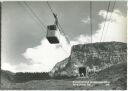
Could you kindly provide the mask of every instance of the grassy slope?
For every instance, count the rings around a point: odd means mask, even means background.
[[[3,88],[11,88],[11,83],[12,83],[14,79],[13,74],[14,76],[14,73],[7,71],[5,71],[1,70],[1,85],[0,83],[2,89]]]
[[[105,80],[112,82],[110,84],[110,86],[100,85],[95,85],[94,87],[84,86],[75,87],[72,85],[72,81],[74,81],[70,79],[62,80],[57,80],[53,79],[47,80],[35,80],[23,83],[12,83],[7,87],[10,89],[34,89],[39,90],[37,89],[42,89],[46,90],[45,89],[49,90],[51,89],[55,90],[66,89],[70,90],[71,88],[71,90],[75,89],[78,90],[93,89],[109,89],[107,90],[114,89],[126,89],[126,67],[127,69],[126,65],[127,65],[126,63],[122,63],[122,64],[115,65],[100,72],[98,74],[95,78],[95,80],[100,80],[98,81]],[[83,79],[81,80],[86,80],[85,81],[89,79]],[[76,80],[80,80],[81,79],[74,79]]]
[[[105,80],[110,81],[111,89],[126,89],[127,85],[127,63],[120,63],[122,64],[113,65],[113,66],[102,71],[98,73],[95,79],[96,80],[100,80],[98,81]],[[101,86],[98,86],[92,89],[98,88]]]

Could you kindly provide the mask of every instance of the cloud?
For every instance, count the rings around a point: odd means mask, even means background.
[[[71,46],[79,44],[83,44],[90,43],[91,39],[91,36],[87,36],[83,34],[80,35],[76,37],[72,40],[70,41],[71,45],[69,45],[67,41],[63,35],[59,34],[60,42],[59,44],[51,44],[48,42],[46,38],[43,38],[40,45],[37,46],[33,48],[30,48],[26,49],[26,52],[22,54],[26,59],[27,61],[31,61],[31,64],[28,64],[22,63],[18,65],[11,66],[7,63],[2,63],[2,68],[7,70],[9,69],[12,71],[16,71],[16,72],[20,71],[25,72],[23,71],[35,72],[33,71],[44,72],[42,71],[46,72],[50,71],[55,65],[56,63],[61,61],[68,57],[70,54],[71,50]],[[99,10],[99,16],[104,18],[104,21],[99,24],[99,28],[96,33],[92,35],[93,42],[98,42],[100,41],[102,32],[103,32],[103,36],[104,34],[102,41],[115,41],[126,42],[126,24],[126,19],[119,10],[114,10],[112,16],[110,20],[111,12],[108,12],[108,17],[107,21],[105,21],[105,17],[107,13],[106,12],[105,10],[101,10],[100,12]],[[89,20],[88,18],[84,20],[81,22],[88,23],[89,21]],[[106,24],[104,29],[104,33],[103,30],[104,24]],[[108,30],[107,28],[108,25]]]
[[[101,41],[115,41],[126,42],[126,38],[127,40],[126,35],[127,37],[126,32],[127,31],[126,26],[127,22],[126,17],[125,18],[119,10],[114,10],[112,14],[112,16],[110,20],[111,12],[108,13],[108,17],[107,21],[103,21],[99,26],[100,27],[98,31],[94,36],[95,41],[97,40],[101,40],[100,39],[102,33],[103,30],[103,32],[103,40]],[[107,14],[105,10],[101,10],[99,13],[99,15],[103,17],[105,19],[106,14]],[[96,39],[95,40],[96,36],[98,38],[99,35],[99,39]],[[104,32],[103,29],[103,28],[104,26]],[[105,28],[104,25],[104,23],[105,24]]]
[[[89,15],[88,17],[81,20],[81,22],[86,23],[84,24],[90,23],[90,20]]]
[[[78,36],[71,41],[71,45],[74,46],[72,45],[83,44],[91,43],[91,39],[90,36],[86,36],[82,34]]]
[[[33,48],[28,48],[24,54],[23,54],[25,58],[32,61],[32,65],[29,66],[31,66],[30,68],[32,67],[33,70],[30,71],[43,71],[47,72],[51,70],[55,65],[56,63],[61,61],[68,57],[70,55],[70,51],[71,47],[67,42],[64,36],[62,35],[60,35],[60,43],[58,44],[50,44],[46,38],[42,39],[41,43],[42,44],[38,46]],[[26,71],[26,69],[23,70]]]
[[[99,28],[96,33],[92,35],[92,39],[94,41],[92,41],[93,43],[98,42],[100,42],[101,39],[101,42],[113,41],[126,42],[127,37],[126,33],[127,31],[126,27],[127,21],[126,16],[125,18],[119,10],[114,10],[112,14],[112,12],[108,12],[108,16],[107,21],[105,21],[107,13],[107,11],[105,10],[100,10],[98,14],[98,15],[104,19],[105,20],[98,25]],[[75,39],[74,37],[74,41],[71,41],[72,45],[80,44],[84,44],[92,42],[91,41],[91,36],[87,36],[87,35],[85,36],[84,34],[80,34],[82,35],[76,37]],[[103,31],[103,38],[101,38],[102,33]],[[104,25],[104,23],[105,24],[105,28]],[[103,29],[104,26],[104,30]]]
[[[15,67],[6,62],[2,62],[1,67],[3,70],[10,70],[8,71],[16,72],[16,71]]]

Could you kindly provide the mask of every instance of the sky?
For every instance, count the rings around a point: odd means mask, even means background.
[[[93,43],[97,42],[116,41],[121,42],[125,42],[126,44],[127,35],[127,31],[126,27],[127,23],[127,9],[126,2],[122,1],[116,1],[115,6],[113,11],[112,8],[114,4],[114,1],[110,3],[110,8],[108,14],[107,13],[108,1],[93,1],[92,4],[92,18],[90,19],[90,2],[88,1],[63,1],[59,2],[59,1],[54,2],[56,1],[49,2],[54,12],[57,14],[59,22],[64,32],[70,41],[70,45],[67,41],[64,35],[62,34],[59,35],[59,39],[60,43],[58,44],[51,44],[47,41],[46,36],[46,30],[41,24],[30,10],[25,4],[23,1],[19,2],[14,1],[12,2],[3,2],[2,5],[2,54],[1,67],[2,69],[7,70],[14,72],[46,72],[50,71],[54,67],[56,63],[61,61],[70,56],[71,48],[73,45],[90,43],[91,42],[91,38],[92,36],[92,41]],[[33,11],[45,26],[50,25],[54,23],[54,18],[46,2],[42,1],[38,2],[26,2]],[[90,24],[90,20],[92,21],[92,34],[91,36]],[[103,38],[101,38],[102,34],[103,32]],[[107,14],[108,16],[106,20],[106,18]]]

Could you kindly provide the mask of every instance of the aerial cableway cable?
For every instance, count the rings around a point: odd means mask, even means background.
[[[107,13],[105,18],[105,22],[104,23],[102,32],[100,42],[102,41],[104,30],[108,16],[108,14],[110,7],[110,1],[109,1],[107,9]]]
[[[30,6],[31,5],[28,5],[25,1],[24,3],[26,7],[25,8],[27,7],[34,16],[36,17],[34,18],[32,17],[36,22],[37,22],[35,19],[35,18],[39,21],[40,24],[41,22],[40,26],[41,24],[41,28],[43,31],[45,27],[45,30],[47,30],[46,26],[45,25],[36,14],[32,9]],[[62,48],[67,54],[68,54],[68,52]],[[46,31],[44,32],[46,33]]]
[[[47,0],[47,4],[52,13],[54,13],[53,10],[50,5],[48,1]]]
[[[90,24],[91,36],[91,44],[92,42],[92,2],[90,0]]]
[[[56,26],[60,29],[58,30],[61,31],[70,45],[71,47],[70,41],[64,32],[63,28],[62,28],[60,23],[59,22],[58,20],[58,26]],[[48,1],[47,0],[47,4],[55,19],[55,14],[53,10]]]
[[[114,4],[112,8],[111,15],[109,19],[109,22],[106,29],[106,34],[103,36],[106,37],[104,36],[107,35],[108,28],[112,21],[111,19],[112,19],[113,14],[116,2],[116,0],[114,2]]]
[[[47,29],[45,25],[36,14],[30,6],[31,5],[27,4],[24,0],[24,5],[25,3],[26,7],[28,7],[28,8],[36,18],[41,24],[45,29],[46,30]],[[44,30],[44,29],[43,28],[43,30]],[[45,32],[46,34],[46,31]]]
[[[16,2],[21,6],[23,6],[23,9],[24,7],[27,11],[29,9],[28,13],[33,20],[38,24],[39,24],[42,30],[44,30],[44,26],[43,28],[42,24],[40,24],[40,23],[35,16],[32,15],[33,14],[27,6],[25,4],[25,6],[20,3],[21,2]],[[25,8],[27,7],[27,9]],[[31,14],[31,13],[32,13],[32,14]]]
[[[63,28],[61,26],[59,22],[58,24],[59,26],[61,31],[67,40],[70,45],[70,41],[64,32]]]

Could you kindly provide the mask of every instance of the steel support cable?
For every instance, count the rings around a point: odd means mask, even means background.
[[[40,25],[40,22],[36,19],[38,18],[34,18],[34,16],[31,16],[33,15],[29,13],[32,11],[29,12],[28,10],[28,13],[33,20],[38,24],[39,24],[42,30],[44,30],[44,26],[43,28],[41,23]],[[23,9],[24,7],[27,11],[28,9],[27,10],[25,6],[21,5],[21,3],[20,2],[16,2],[21,6],[23,6]]]
[[[52,13],[54,14],[53,10],[50,5],[48,1],[47,0],[47,4]]]
[[[115,9],[116,0],[114,2],[114,4],[112,8],[111,16],[110,16],[108,25],[107,26],[106,33],[107,33],[109,25],[110,25],[112,21],[111,20],[111,19],[113,15],[114,7]],[[104,37],[105,37],[105,36],[104,35]]]
[[[104,24],[101,36],[100,43],[102,41],[104,29],[105,27],[108,15],[108,13],[110,6],[110,0],[107,8],[107,14],[106,15]]]
[[[71,47],[70,41],[64,32],[63,29],[59,23],[58,24],[59,26],[62,31],[61,31],[67,40]]]
[[[90,24],[91,36],[91,44],[92,42],[92,2],[90,0]]]
[[[46,30],[47,30],[47,29],[45,25],[36,14],[28,4],[24,1],[24,3],[32,13],[41,24]],[[43,30],[44,30],[44,29],[43,28]],[[46,31],[45,32],[46,34]]]
[[[37,20],[38,18],[39,22],[40,20],[34,12],[35,11],[32,11],[31,7],[29,7],[29,11],[30,9],[31,11],[35,16]],[[68,54],[68,52],[64,49],[61,47],[65,52],[66,53]],[[25,2],[24,2],[27,7],[28,7],[28,4]],[[42,31],[43,29],[41,25]],[[42,23],[41,21],[40,23]],[[33,17],[32,16],[32,18],[33,18]],[[35,20],[35,19],[34,18],[34,20]],[[36,20],[36,22],[37,22],[37,21]],[[45,26],[44,25],[44,27],[45,27]]]

